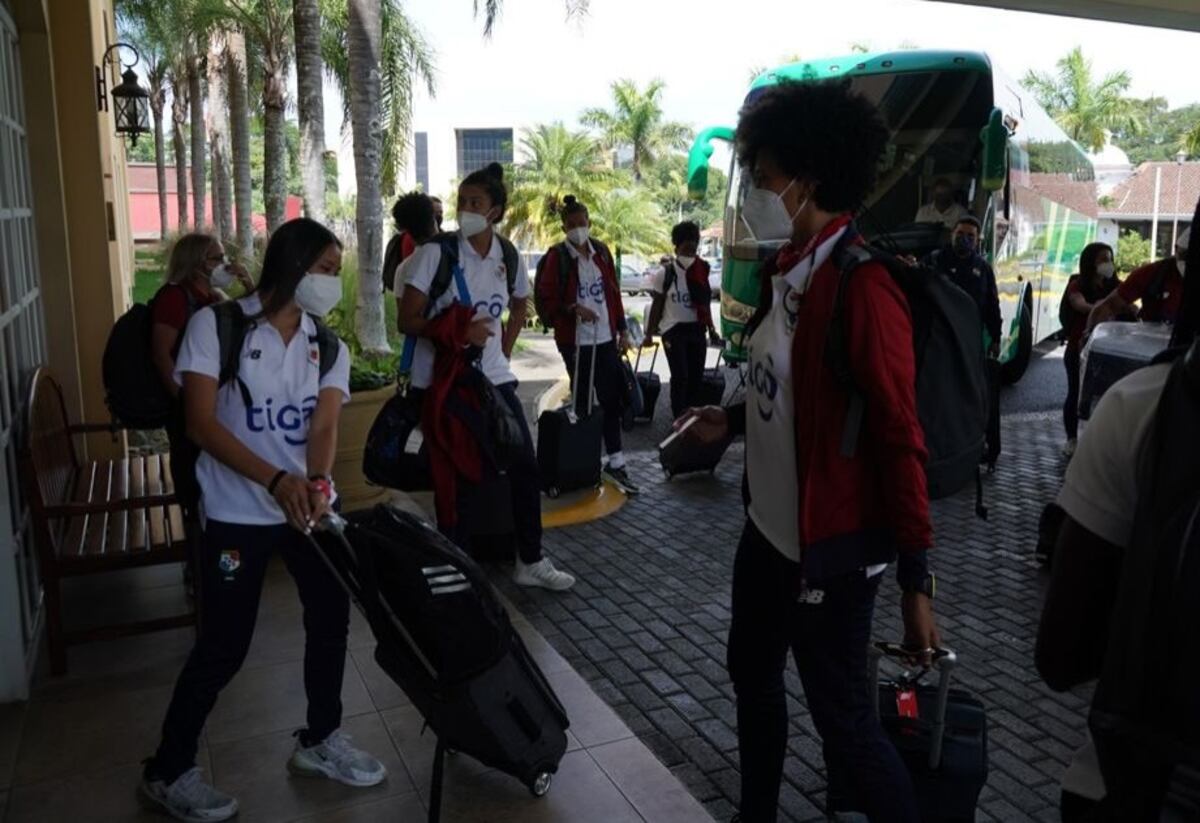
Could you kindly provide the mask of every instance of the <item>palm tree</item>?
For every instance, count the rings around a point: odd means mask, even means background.
[[[560,218],[557,211],[565,195],[573,195],[590,208],[610,186],[617,176],[605,166],[605,159],[599,143],[586,132],[569,130],[561,123],[539,125],[524,132],[521,141],[523,155],[530,158],[513,168],[512,185],[506,217],[506,234],[523,244],[541,248],[547,247],[561,238]]]
[[[656,254],[670,244],[667,224],[657,206],[649,197],[639,196],[638,192],[622,189],[612,189],[601,196],[589,210],[592,229],[596,236],[607,244],[615,255],[619,256],[623,253],[633,253],[648,257]]]
[[[169,65],[168,54],[168,39],[157,14],[152,13],[150,6],[142,0],[135,2],[126,2],[118,7],[118,24],[123,36],[137,48],[146,66],[146,78],[149,85],[150,96],[149,101],[154,123],[156,180],[160,222],[160,239],[165,240],[168,233],[168,210],[165,162],[165,143],[164,116]]]
[[[1181,139],[1181,149],[1190,157],[1196,157],[1200,156],[1200,123],[1198,123],[1184,134]]]
[[[485,26],[484,33],[487,38],[491,36],[502,9],[503,0],[473,0],[475,13],[478,17],[482,6],[485,19]],[[591,0],[564,0],[568,19],[580,17],[586,14]]]
[[[230,164],[230,121],[227,100],[228,81],[227,77],[228,45],[225,32],[215,29],[211,35],[206,63],[208,79],[208,128],[210,140],[214,226],[222,242],[230,242],[234,239],[233,210],[233,197]]]
[[[184,133],[188,117],[188,89],[186,81],[186,68],[181,59],[168,69],[168,78],[172,91],[172,132],[173,154],[177,188],[178,229],[184,231],[188,224],[188,180],[186,143]]]
[[[196,32],[188,40],[185,62],[190,113],[191,163],[191,176],[193,211],[193,226],[196,231],[203,231],[205,224],[207,141],[204,106],[203,81],[205,58],[199,44],[207,38]]]
[[[381,0],[382,28],[380,51],[381,135],[381,158],[378,172],[383,192],[389,195],[396,193],[398,172],[402,169],[409,138],[414,87],[418,82],[424,85],[431,96],[435,93],[433,52],[421,33],[406,16],[397,0]],[[349,52],[348,36],[349,28],[347,0],[322,0],[321,11],[325,24],[322,28],[322,54],[328,74],[338,86],[343,98],[345,124],[350,122],[353,85],[348,56]]]
[[[300,140],[300,172],[306,216],[323,223],[326,219],[324,157],[325,149],[321,46],[321,20],[319,0],[293,0],[293,15],[296,59]]]
[[[1051,74],[1029,70],[1021,81],[1022,86],[1032,91],[1038,100],[1072,139],[1095,152],[1102,150],[1107,142],[1106,132],[1119,130],[1136,134],[1141,132],[1143,126],[1136,102],[1125,96],[1131,82],[1128,72],[1120,71],[1108,75],[1098,82],[1094,81],[1091,61],[1085,57],[1079,46],[1057,61],[1057,74]]]
[[[360,345],[367,351],[389,351],[382,300],[382,237],[383,229],[382,194],[379,178],[381,147],[382,94],[380,72],[382,29],[382,0],[350,0],[347,35],[349,72],[352,79],[350,104],[357,190],[356,210],[359,274],[359,290],[355,326]]]
[[[253,254],[252,203],[250,140],[250,111],[248,91],[246,42],[243,34],[235,29],[228,34],[226,77],[228,84],[228,96],[231,125],[230,129],[237,244],[243,260],[249,260]]]
[[[624,147],[632,150],[632,170],[635,183],[641,183],[643,167],[652,166],[663,152],[684,149],[692,137],[691,129],[685,125],[664,120],[660,100],[665,84],[660,80],[654,80],[642,92],[632,80],[623,79],[612,83],[613,110],[609,111],[601,109],[587,109],[580,118],[583,123],[599,130],[604,148],[613,149]]]
[[[288,154],[285,126],[286,90],[289,57],[292,41],[292,0],[195,0],[201,4],[201,19],[239,28],[249,43],[253,42],[263,82],[262,97],[264,129],[264,167],[263,196],[268,232],[274,231],[285,219]]]

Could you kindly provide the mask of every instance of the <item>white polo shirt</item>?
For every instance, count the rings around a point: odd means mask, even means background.
[[[589,240],[586,254],[581,254],[571,242],[566,244],[570,254],[577,263],[578,279],[577,305],[591,309],[597,316],[597,321],[593,323],[578,323],[577,346],[585,346],[598,345],[610,342],[613,338],[608,312],[602,274],[594,259],[596,252]]]
[[[651,279],[651,290],[664,295],[665,301],[659,328],[660,334],[665,334],[679,324],[698,322],[698,316],[686,283],[686,271],[674,260],[668,265],[674,268],[675,278],[669,290],[664,290],[667,274],[667,267],[659,268]]]
[[[286,346],[278,330],[263,319],[254,324],[245,335],[237,375],[246,384],[252,402],[248,408],[235,380],[217,390],[216,420],[266,462],[292,473],[308,477],[307,459],[308,425],[321,389],[336,388],[349,400],[350,355],[345,343],[340,343],[336,363],[322,379],[319,374],[319,346],[313,338],[317,328],[307,313],[301,319],[301,328]],[[204,516],[223,522],[247,525],[276,525],[288,522],[283,512],[265,488],[202,451],[196,466]],[[193,373],[219,379],[220,361],[214,309],[206,308],[196,313],[188,324],[176,363],[174,379],[182,387],[184,373]],[[255,316],[263,308],[256,294],[238,300],[247,316]]]
[[[501,346],[502,329],[501,318],[510,303],[507,287],[507,274],[499,241],[494,235],[491,247],[486,257],[481,257],[459,233],[459,257],[470,298],[475,308],[477,317],[489,317],[493,333],[483,350],[480,367],[486,377],[496,386],[514,382],[516,378]],[[406,262],[404,269],[405,284],[427,295],[441,262],[441,246],[434,241],[419,246]],[[426,389],[432,382],[435,351],[431,341],[423,338],[417,341],[411,371],[412,386]],[[518,255],[518,268],[512,298],[527,298],[530,293],[529,277],[523,259]],[[453,278],[445,293],[437,300],[428,316],[434,317],[459,300],[459,290]]]
[[[1133,538],[1134,520],[1138,501],[1137,466],[1142,447],[1154,421],[1159,399],[1171,369],[1168,363],[1137,370],[1116,383],[1104,395],[1080,437],[1078,448],[1070,464],[1057,502],[1070,517],[1093,534],[1122,549],[1128,548]],[[1061,782],[1064,789],[1093,800],[1102,799],[1106,790],[1090,733],[1085,743],[1075,755]]]

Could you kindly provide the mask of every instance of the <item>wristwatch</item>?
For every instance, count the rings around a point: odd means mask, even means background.
[[[931,600],[935,598],[936,586],[936,575],[931,572],[926,574],[918,584],[909,586],[903,586],[902,591],[906,594],[923,594]]]

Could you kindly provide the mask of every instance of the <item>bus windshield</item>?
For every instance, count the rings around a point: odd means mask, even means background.
[[[978,71],[948,70],[890,74],[859,75],[851,78],[852,87],[876,105],[893,135],[880,162],[878,185],[865,201],[859,220],[860,228],[869,239],[898,252],[921,252],[944,242],[951,228],[920,211],[931,202],[934,186],[949,190],[954,204],[939,211],[946,215],[967,211],[982,219],[989,195],[978,186],[981,144],[978,136],[993,106],[991,77]],[[742,259],[764,258],[780,244],[758,244],[740,215],[747,182],[734,160],[726,210],[726,241],[731,252]],[[751,102],[768,87],[751,92],[746,102]]]

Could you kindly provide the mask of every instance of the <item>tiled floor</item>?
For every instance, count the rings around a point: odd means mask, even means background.
[[[336,823],[424,821],[434,741],[410,702],[373,661],[373,640],[364,621],[354,614],[343,694],[345,731],[387,765],[390,778],[382,785],[365,791],[289,776],[284,766],[293,745],[292,732],[303,724],[305,704],[302,681],[303,630],[295,587],[278,562],[269,575],[247,664],[221,696],[201,742],[199,762],[219,787],[239,797],[242,821],[318,821]],[[135,796],[143,758],[153,751],[175,678],[192,644],[191,630],[178,630],[72,648],[69,675],[54,680],[40,673],[30,702],[0,706],[0,820],[8,823],[164,820],[139,808]],[[459,754],[448,759],[443,820],[456,823],[538,822],[603,823],[710,820],[703,808],[615,714],[523,618],[514,621],[566,707],[571,721],[568,749],[548,795],[538,800],[515,780]],[[79,620],[135,608],[143,615],[178,608],[183,595],[178,567],[161,567],[88,582],[67,594]]]

